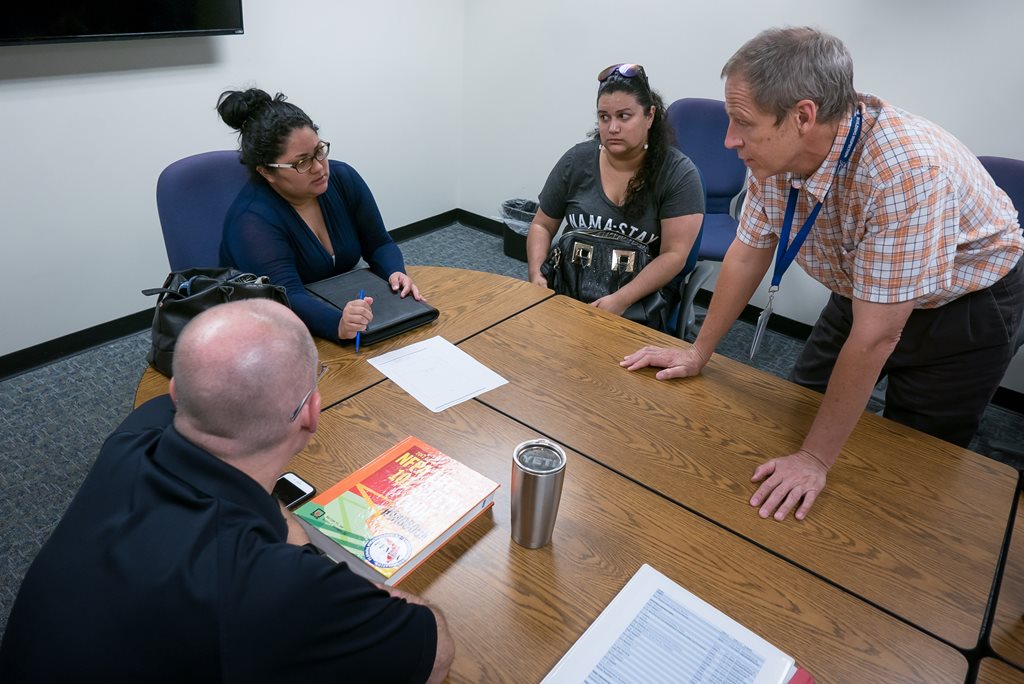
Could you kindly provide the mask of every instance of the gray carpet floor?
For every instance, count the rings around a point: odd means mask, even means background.
[[[149,331],[132,335],[0,382],[0,589],[0,638],[25,571],[59,520],[83,480],[105,438],[131,410],[136,386],[146,365]],[[503,255],[501,238],[456,223],[400,243],[407,262],[414,265],[445,265],[526,278],[526,264]],[[995,451],[991,445],[999,441],[1020,444],[1024,433],[1024,416],[996,407],[989,407],[972,449],[1024,469],[1024,464]],[[754,366],[785,378],[802,342],[769,331]],[[717,351],[745,363],[753,326],[739,321]]]

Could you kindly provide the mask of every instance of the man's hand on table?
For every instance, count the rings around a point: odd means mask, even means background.
[[[758,513],[763,519],[772,516],[780,522],[795,508],[795,518],[801,521],[805,518],[817,497],[824,488],[829,468],[824,461],[804,448],[795,453],[768,461],[756,467],[751,482],[762,483],[750,500],[750,506],[759,507]],[[663,368],[655,376],[660,380],[697,375],[708,361],[695,345],[684,349],[676,349],[647,346],[625,357],[619,364],[632,372],[645,367]]]
[[[620,366],[626,367],[630,372],[646,367],[653,367],[665,369],[657,372],[655,377],[660,380],[697,375],[708,361],[698,350],[694,345],[684,349],[671,349],[652,346],[647,346],[627,356],[620,362]]]
[[[772,516],[778,521],[784,520],[793,508],[797,507],[794,515],[797,520],[803,520],[811,508],[818,495],[824,488],[829,468],[816,456],[804,449],[793,454],[771,460],[758,466],[753,473],[752,482],[762,482],[750,501],[750,505],[756,507],[760,506],[758,513],[763,519]]]

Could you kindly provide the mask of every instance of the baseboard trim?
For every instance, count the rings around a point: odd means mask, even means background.
[[[501,221],[487,217],[462,209],[455,209],[458,222],[496,236],[503,236],[504,225]]]
[[[0,380],[4,380],[87,350],[151,328],[155,309],[150,308],[24,349],[0,357]]]
[[[502,236],[504,223],[463,209],[456,208],[426,219],[393,229],[389,233],[395,242],[400,242],[424,235],[457,222],[464,225],[498,236]]]
[[[429,233],[458,221],[458,209],[453,209],[442,213],[389,231],[390,235],[395,242],[400,242]]]

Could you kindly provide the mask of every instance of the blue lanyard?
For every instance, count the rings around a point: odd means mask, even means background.
[[[799,188],[791,187],[789,194],[778,246],[771,284],[771,292],[778,290],[782,277],[796,256],[809,233],[828,194],[832,190],[830,186],[823,199],[814,206],[805,222],[790,244],[789,238],[794,217]],[[851,118],[851,125],[838,161],[832,183],[834,184],[840,172],[847,163],[859,139],[862,122],[862,114],[858,108]]]

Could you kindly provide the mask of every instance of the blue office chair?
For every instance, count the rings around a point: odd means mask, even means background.
[[[183,158],[167,166],[158,178],[156,191],[157,207],[170,267],[173,272],[195,267],[218,267],[223,223],[230,206],[249,179],[249,170],[240,162],[238,151],[212,151]]]
[[[666,323],[667,329],[662,331],[673,335],[682,340],[694,322],[693,305],[693,296],[688,289],[690,281],[694,276],[698,264],[706,219],[706,213],[697,236],[682,270],[669,284],[663,291],[667,296],[669,303],[669,312]],[[708,200],[706,183],[700,168],[696,166],[704,194],[704,203],[706,208]]]
[[[729,121],[723,101],[701,98],[683,98],[672,103],[667,110],[668,120],[675,132],[677,147],[692,160],[702,173],[706,195],[706,207],[699,253],[700,261],[686,283],[682,297],[682,308],[688,318],[680,322],[681,337],[688,333],[693,323],[693,300],[699,289],[714,273],[714,268],[705,261],[721,261],[735,236],[738,223],[730,211],[733,201],[745,189],[746,167],[734,152],[723,147]]]
[[[1024,229],[1024,221],[1021,221],[1021,214],[1024,214],[1024,161],[1010,158],[991,156],[978,156],[979,160],[999,187],[1007,194],[1018,212],[1018,221]],[[1018,349],[1024,344],[1024,326],[1018,333],[1017,345]]]
[[[1016,159],[993,156],[978,156],[979,160],[999,187],[1006,193],[1019,213],[1024,213],[1024,161]]]
[[[978,156],[979,160],[999,187],[1005,191],[1018,212],[1018,221],[1021,222],[1021,214],[1024,214],[1024,161],[1010,158],[991,156]],[[1006,443],[994,442],[989,445],[991,449],[1020,458],[1024,458],[1024,451],[1017,445]],[[1024,324],[1017,334],[1017,344],[1018,350],[1024,343]]]

